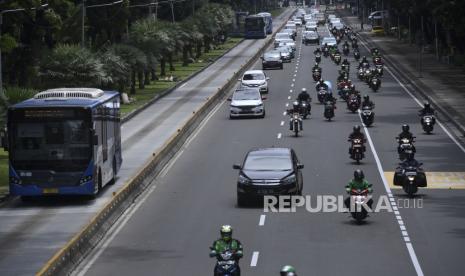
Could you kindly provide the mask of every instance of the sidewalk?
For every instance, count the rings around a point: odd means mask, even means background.
[[[414,86],[418,92],[422,95],[422,99],[428,99],[434,108],[444,115],[446,120],[453,124],[460,131],[462,138],[465,134],[465,72],[461,68],[442,63],[436,59],[436,55],[429,53],[423,53],[421,56],[421,75],[420,72],[420,50],[417,45],[413,45],[400,41],[396,37],[384,36],[374,36],[371,32],[370,26],[364,25],[364,30],[360,30],[360,21],[358,17],[351,15],[348,10],[338,11],[344,21],[363,38],[367,41],[369,45],[378,47],[387,61],[391,61],[389,65],[401,73],[406,78],[408,83]]]

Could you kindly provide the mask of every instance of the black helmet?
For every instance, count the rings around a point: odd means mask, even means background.
[[[363,97],[365,101],[369,101],[369,95],[364,95],[364,97]]]
[[[364,174],[362,170],[360,169],[358,169],[354,171],[354,176],[355,180],[356,180],[360,181],[364,179]]]
[[[402,127],[402,131],[405,132],[409,132],[409,125],[407,124],[403,124]]]
[[[425,102],[424,104],[424,108],[430,108],[430,103],[429,102]]]
[[[355,125],[353,128],[353,132],[356,133],[360,133],[360,126],[359,125]]]

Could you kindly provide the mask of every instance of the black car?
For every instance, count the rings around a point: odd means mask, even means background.
[[[249,151],[246,156],[242,166],[237,164],[232,168],[240,170],[237,185],[237,200],[238,206],[244,205],[251,199],[258,199],[266,195],[302,195],[303,183],[302,170],[304,166],[300,163],[293,149],[285,148],[262,148]]]
[[[262,59],[262,68],[263,70],[271,68],[278,68],[283,69],[283,62],[282,60],[280,51],[273,50],[265,53],[264,54],[261,59]]]

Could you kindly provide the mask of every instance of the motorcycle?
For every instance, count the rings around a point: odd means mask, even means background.
[[[358,50],[354,50],[354,59],[357,61],[359,61],[360,57],[360,52]]]
[[[323,104],[326,96],[327,91],[322,87],[318,90],[317,95],[318,101],[322,104]]]
[[[328,57],[329,55],[329,48],[328,47],[324,47],[323,49],[323,53],[324,57]]]
[[[426,175],[421,167],[422,163],[419,163],[419,167],[410,166],[406,167],[402,167],[402,162],[396,170],[394,175],[393,184],[396,186],[402,186],[403,190],[407,193],[409,197],[413,197],[415,193],[417,193],[419,187],[427,187],[427,182]]]
[[[347,103],[347,108],[353,113],[354,113],[359,109],[360,105],[360,101],[357,96],[352,94],[353,95],[350,95],[348,100]]]
[[[341,61],[341,55],[339,54],[335,54],[334,57],[334,62],[337,64],[335,65],[339,65]]]
[[[349,52],[349,46],[348,45],[344,45],[343,48],[343,54],[346,56],[348,56]]]
[[[348,141],[351,142],[350,154],[350,158],[356,161],[357,164],[360,164],[360,160],[361,160],[365,157],[364,154],[364,143],[362,139],[356,138]]]
[[[422,117],[421,122],[423,130],[428,134],[430,134],[433,130],[435,122],[435,120],[434,115],[426,115]]]
[[[240,274],[240,270],[237,258],[236,259],[235,254],[232,250],[227,250],[223,252],[216,255],[217,259],[216,265],[214,271],[214,275],[217,276],[239,276]]]
[[[303,130],[303,126],[302,119],[300,115],[300,113],[292,113],[290,123],[290,130],[295,133],[295,137],[298,137],[298,133]]]
[[[338,93],[341,98],[342,99],[347,102],[349,97],[350,91],[350,89],[348,85],[344,85],[338,92]]]
[[[299,106],[300,116],[304,119],[305,119],[310,115],[311,111],[311,107],[310,102],[304,101],[299,101]]]
[[[341,67],[341,73],[345,73],[344,72],[348,74],[349,74],[350,70],[350,65],[348,64],[342,64]]]
[[[319,70],[314,70],[312,76],[314,81],[316,82],[320,80],[321,78],[321,71]]]
[[[376,71],[379,76],[383,76],[383,73],[384,69],[383,71],[384,67],[383,64],[375,64]]]
[[[367,106],[363,106],[361,114],[362,120],[365,126],[368,127],[372,125],[374,121],[374,113],[371,107]]]
[[[397,139],[399,144],[397,150],[399,155],[399,159],[402,161],[406,159],[408,155],[417,153],[416,152],[416,149],[413,143],[414,143],[414,138],[415,138],[414,136],[412,140],[411,140],[407,138],[401,138],[403,139],[395,138]]]
[[[365,77],[365,70],[362,68],[361,67],[358,71],[357,75],[358,79],[362,81]]]
[[[352,202],[354,206],[347,206],[349,204],[346,204],[346,206],[351,211],[351,215],[353,219],[355,219],[357,223],[361,223],[362,221],[368,217],[368,212],[364,206],[365,203],[371,210],[372,204],[372,199],[368,197],[368,189],[352,189],[350,192],[350,197],[348,198],[349,202],[346,203]],[[372,186],[370,183],[370,187]]]
[[[320,63],[321,61],[321,54],[315,54],[315,61],[316,63]]]
[[[332,101],[326,101],[324,109],[324,116],[328,121],[332,121],[331,120],[335,115],[334,109],[336,109],[335,103]]]
[[[371,79],[370,83],[370,87],[375,93],[379,89],[381,85],[381,81],[377,76],[373,76]]]

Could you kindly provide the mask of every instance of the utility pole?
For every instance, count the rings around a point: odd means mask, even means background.
[[[82,10],[81,27],[81,47],[84,48],[85,46],[85,26],[86,8],[86,0],[83,0],[82,6]]]
[[[174,10],[174,5],[173,0],[170,0],[171,11],[172,15],[172,23],[176,22],[175,21]]]

